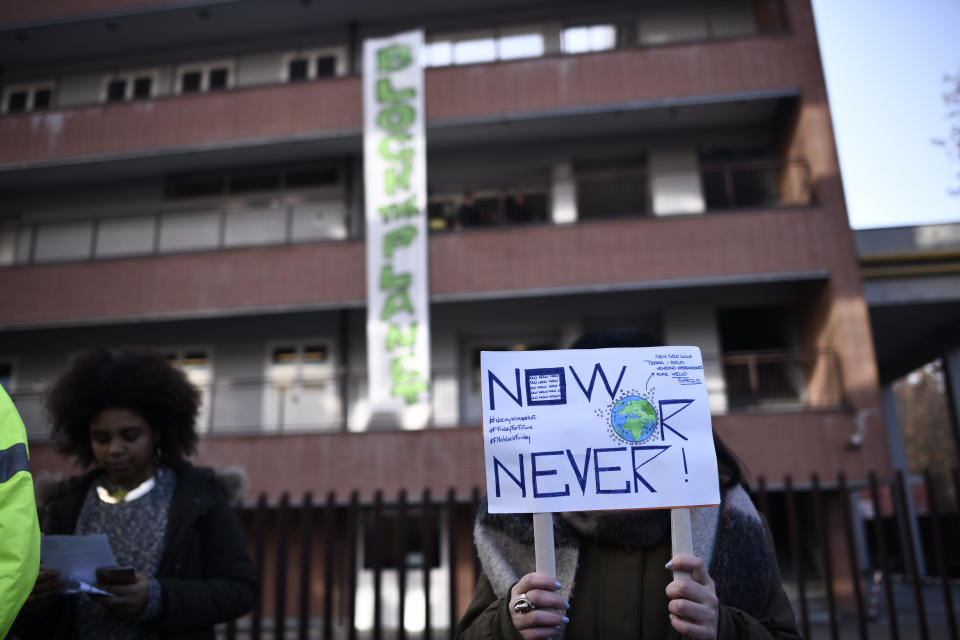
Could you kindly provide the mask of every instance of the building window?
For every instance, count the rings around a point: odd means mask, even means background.
[[[53,88],[53,83],[41,83],[41,84],[9,86],[3,92],[2,112],[11,114],[47,110],[52,106]]]
[[[327,77],[332,77],[336,76],[337,60],[335,56],[326,55],[324,56],[318,56],[316,60],[316,77],[320,78]]]
[[[436,67],[472,64],[543,56],[545,52],[545,40],[542,28],[528,26],[511,28],[507,30],[462,33],[434,37],[425,45],[423,65],[427,67]]]
[[[261,424],[264,431],[328,431],[341,429],[343,425],[340,394],[341,389],[337,374],[334,369],[329,344],[322,339],[308,339],[295,342],[280,342],[268,345],[266,375],[266,381],[261,407]]]
[[[151,77],[139,77],[134,79],[133,88],[133,95],[134,99],[151,98],[153,82]]]
[[[233,63],[228,61],[222,61],[190,65],[179,68],[178,74],[177,93],[182,94],[191,94],[230,89],[233,85]]]
[[[574,26],[563,29],[561,36],[562,53],[573,54],[610,50],[614,49],[616,45],[616,27],[611,24],[599,24],[593,25]]]
[[[307,80],[309,76],[309,60],[305,58],[294,58],[288,64],[288,82],[295,82]]]
[[[534,57],[541,57],[544,53],[544,39],[542,33],[520,33],[512,35],[505,35],[500,37],[498,43],[498,52],[500,60],[507,60]]]
[[[190,71],[183,74],[181,78],[181,93],[197,93],[201,91],[202,79],[202,72],[198,71]]]
[[[281,81],[293,83],[340,76],[346,74],[346,64],[345,51],[340,49],[325,49],[323,50],[303,51],[285,56],[281,73]]]
[[[220,67],[209,70],[209,90],[219,90],[226,89],[228,86],[229,73],[227,68],[221,67]]]
[[[123,101],[125,98],[127,81],[123,79],[118,80],[113,80],[108,83],[107,90],[107,94],[106,98],[107,102],[116,102]]]
[[[147,99],[153,96],[156,72],[152,71],[142,71],[133,73],[113,74],[104,79],[104,85],[102,101],[110,103],[115,102],[120,102],[137,99]]]
[[[271,366],[291,366],[300,369],[297,373],[304,373],[312,365],[326,364],[329,359],[329,350],[327,345],[319,342],[309,342],[301,344],[293,345],[288,344],[275,346],[271,351]]]
[[[198,390],[200,394],[200,404],[195,424],[198,433],[207,433],[211,425],[211,416],[213,375],[211,358],[207,349],[200,347],[182,348],[168,352],[167,357],[171,364],[183,371],[187,378]]]

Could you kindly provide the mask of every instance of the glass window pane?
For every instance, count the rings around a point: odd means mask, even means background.
[[[589,35],[590,47],[590,51],[597,51],[610,50],[614,48],[616,44],[616,31],[614,25],[595,25],[588,28]]]
[[[325,362],[328,357],[328,351],[326,345],[308,345],[304,347],[303,356],[303,362],[315,364]]]
[[[571,27],[564,29],[562,36],[562,44],[563,52],[571,54],[614,49],[616,42],[616,28],[610,24]]]
[[[155,231],[155,222],[153,217],[142,217],[138,218],[101,221],[98,227],[98,233],[96,247],[96,256],[101,258],[131,255],[142,255],[152,253]]]
[[[286,208],[277,207],[229,212],[226,217],[225,246],[243,246],[281,244],[285,239],[286,233]]]
[[[346,239],[347,235],[343,202],[333,201],[313,202],[297,204],[293,211],[292,232],[292,240],[297,241],[303,241],[327,239]]]
[[[297,58],[290,60],[288,66],[288,78],[290,82],[305,81],[308,77],[308,60],[305,58]]]
[[[221,68],[217,68],[210,70],[209,77],[209,89],[212,90],[226,89],[228,84],[229,72],[227,68],[223,67]]]
[[[431,67],[448,66],[452,64],[452,44],[448,41],[439,41],[426,44],[426,53],[425,58],[426,66]]]
[[[590,51],[590,41],[588,27],[571,27],[564,29],[562,36],[562,49],[564,53],[573,54],[586,52]]]
[[[468,64],[486,62],[495,60],[496,54],[496,44],[494,38],[477,39],[465,40],[455,43],[453,52],[454,64]]]
[[[183,364],[184,367],[205,367],[210,363],[206,352],[201,350],[197,350],[195,351],[188,351],[184,353]]]
[[[181,214],[164,216],[161,222],[161,229],[159,246],[161,252],[174,252],[194,250],[214,249],[218,246],[220,223],[220,213],[201,213],[199,214]]]
[[[37,229],[35,256],[36,262],[55,262],[87,259],[90,255],[93,224],[88,222],[84,223],[60,224],[42,226]]]
[[[319,78],[334,77],[336,74],[336,58],[333,56],[320,56],[316,62],[316,77]]]
[[[701,9],[681,12],[650,12],[641,16],[639,27],[639,39],[641,44],[650,45],[665,44],[675,42],[693,41],[706,39],[707,34],[706,25],[706,16]]]
[[[146,77],[139,77],[135,79],[133,87],[133,97],[137,99],[147,98],[151,97],[152,89],[152,78],[148,76]]]
[[[51,103],[52,93],[51,89],[36,89],[34,95],[33,110],[44,110],[48,109]]]
[[[8,98],[7,111],[10,113],[17,113],[25,111],[27,102],[27,91],[17,91],[9,94]]]
[[[543,35],[536,33],[523,34],[500,37],[500,58],[504,60],[542,56],[544,52],[544,46]]]
[[[122,79],[117,79],[109,82],[107,88],[107,94],[106,98],[108,102],[116,102],[124,100],[126,91],[126,80]]]
[[[181,93],[195,93],[200,91],[201,85],[202,73],[199,71],[191,71],[183,74],[181,82]]]
[[[712,36],[717,38],[738,37],[757,33],[755,14],[752,5],[734,6],[711,7],[710,18]]]
[[[294,364],[297,360],[297,353],[296,348],[290,346],[274,347],[272,354],[272,360],[273,364]]]

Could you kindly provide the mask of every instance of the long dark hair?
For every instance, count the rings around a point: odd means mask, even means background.
[[[663,346],[663,342],[652,334],[628,328],[600,330],[584,334],[571,344],[570,349],[622,348],[633,347],[654,347]],[[714,429],[713,436],[719,466],[721,470],[721,483],[725,489],[745,482],[745,474],[743,466],[739,459],[727,446]]]

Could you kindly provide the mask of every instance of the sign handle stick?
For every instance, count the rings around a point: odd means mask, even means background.
[[[692,534],[690,516],[690,510],[687,508],[675,508],[671,510],[671,524],[672,552],[674,557],[681,554],[689,555],[693,554]],[[673,580],[692,579],[691,573],[685,571],[673,570]]]
[[[553,524],[553,513],[533,513],[534,536],[535,542],[535,554],[536,572],[553,576],[556,580],[556,569]]]

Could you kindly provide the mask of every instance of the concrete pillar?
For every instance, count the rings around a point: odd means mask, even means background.
[[[576,189],[572,165],[569,161],[555,163],[552,168],[551,202],[552,202],[551,221],[556,224],[568,224],[575,223],[578,218],[577,210]]]
[[[460,406],[461,383],[458,366],[459,359],[457,337],[453,330],[437,330],[435,327],[432,331],[431,344],[431,355],[433,371],[432,397],[433,421],[434,427],[454,427],[461,423]]]
[[[698,158],[695,149],[654,149],[649,152],[649,166],[653,213],[657,216],[693,214],[703,213],[706,209]]]
[[[712,413],[725,413],[727,409],[727,400],[722,367],[720,341],[715,312],[713,306],[692,304],[667,308],[664,312],[664,340],[667,345],[690,345],[699,347],[704,361],[704,374]]]
[[[906,478],[909,478],[905,449],[897,411],[896,399],[892,384],[885,384],[883,388],[884,420],[886,426],[888,446],[891,458],[891,464],[893,471],[902,470]],[[926,575],[926,570],[922,545],[913,498],[908,484],[905,497],[911,534],[914,540],[915,559],[920,575]]]

